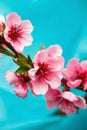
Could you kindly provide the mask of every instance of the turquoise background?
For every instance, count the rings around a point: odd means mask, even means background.
[[[65,65],[69,59],[73,57],[77,57],[81,59],[82,60],[87,59],[87,0],[23,0],[13,0],[15,1],[9,0],[0,0],[0,14],[6,16],[8,13],[13,12],[17,12],[20,16],[21,14],[22,19],[30,19],[34,27],[34,30],[32,34],[34,39],[33,44],[29,47],[25,47],[24,52],[22,52],[26,55],[29,53],[33,59],[34,54],[38,51],[41,43],[45,43],[44,44],[46,48],[51,45],[56,43],[61,45],[63,49],[63,55],[65,58]],[[13,91],[13,87],[11,86],[5,81],[4,76],[7,70],[9,69],[14,71],[17,67],[15,64],[11,62],[11,58],[8,57],[3,55],[2,60],[0,60],[0,130],[55,130],[87,130],[87,110],[81,110],[77,113],[67,116],[53,116],[53,114],[56,110],[57,109],[47,110],[45,100],[43,96],[35,97],[30,93],[29,92],[27,98],[23,99],[17,97]],[[77,91],[78,95],[83,93]]]

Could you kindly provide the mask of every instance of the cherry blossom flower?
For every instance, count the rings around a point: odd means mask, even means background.
[[[57,89],[51,90],[53,89],[49,89],[45,96],[47,103],[47,108],[49,109],[53,108],[58,107],[60,106],[62,111],[67,114],[69,114],[73,113],[77,111],[77,107],[80,108],[81,108],[85,109],[86,107],[86,102],[84,98],[77,96],[72,93],[68,91],[61,92],[59,89],[55,90]]]
[[[29,86],[28,82],[24,81],[23,76],[19,74],[17,74],[9,70],[6,72],[6,73],[5,77],[8,82],[12,85],[13,84],[15,84],[14,91],[16,94],[16,95],[21,97],[24,98],[27,96],[28,90],[28,86]]]
[[[34,59],[34,68],[30,69],[28,73],[29,73],[29,77],[31,78],[31,82],[33,89],[33,90],[36,95],[41,94],[45,94],[48,90],[48,88],[49,86],[54,89],[54,88],[58,88],[60,86],[61,82],[62,75],[61,73],[61,69],[62,69],[64,64],[64,60],[62,56],[61,57],[62,51],[62,50],[60,46],[58,45],[54,45],[50,47],[46,50],[42,50],[37,53]]]
[[[28,46],[31,45],[31,44],[33,40],[32,35],[31,37],[31,33],[33,29],[33,27],[30,21],[28,20],[26,20],[22,21],[20,17],[17,13],[9,13],[11,14],[7,15],[6,20],[6,28],[4,34],[4,36],[7,42],[8,40],[9,44],[10,42],[11,44],[17,52],[21,52],[23,50],[24,46]]]
[[[67,85],[70,87],[74,88],[78,87],[82,84],[83,85],[83,89],[86,90],[87,90],[87,60],[80,62],[79,61],[77,58],[74,58],[72,59],[68,62],[67,67],[63,70],[63,74],[65,78],[67,81]]]

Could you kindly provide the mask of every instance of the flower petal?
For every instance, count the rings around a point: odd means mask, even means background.
[[[16,95],[21,97],[24,98],[27,96],[28,90],[28,85],[27,87],[26,83],[22,83],[14,87],[14,92],[15,90]]]
[[[21,45],[26,46],[30,46],[31,45],[33,41],[33,37],[32,36],[28,34],[29,35],[21,35],[23,36],[19,38],[19,40],[21,44]]]
[[[21,42],[17,41],[16,40],[16,45],[15,42],[10,41],[12,42],[12,45],[17,52],[21,53],[23,51],[24,47],[23,43],[22,45]]]
[[[71,74],[80,74],[81,73],[81,69],[79,61],[77,58],[74,58],[70,60],[67,65],[67,69],[73,73]]]
[[[3,28],[3,26],[1,22],[0,24],[0,32],[2,32]]]
[[[49,101],[55,100],[59,98],[57,97],[61,94],[60,90],[53,89],[49,88],[47,93],[45,95],[46,100]]]
[[[78,87],[82,82],[82,80],[81,79],[77,79],[79,80],[69,81],[68,80],[67,84],[69,87],[74,88]]]
[[[43,79],[36,79],[35,81],[31,81],[33,88],[33,90],[36,95],[43,94],[43,95],[46,94],[47,90],[48,92],[48,86]]]
[[[80,63],[83,73],[85,70],[87,73],[87,60],[85,60]]]
[[[66,68],[62,70],[62,73],[63,75],[67,80],[71,78],[72,76],[72,72],[70,71]]]
[[[87,90],[87,81],[86,81],[83,86],[84,86],[84,90]]]
[[[77,101],[78,100],[77,96],[70,92],[66,91],[65,91],[61,93],[61,95],[63,98],[68,100],[69,101],[74,102],[72,101]]]
[[[35,68],[29,70],[28,73],[29,77],[33,80],[35,80],[36,76],[35,75],[39,67],[37,66],[35,66]]]
[[[62,50],[61,46],[56,44],[57,45],[54,45],[50,46],[47,50],[49,56],[54,57],[61,56],[62,52]]]
[[[16,13],[11,13],[7,15],[6,20],[6,26],[11,27],[13,25],[19,24],[17,25],[19,25],[21,21],[21,20],[20,16]]]
[[[25,21],[22,21],[21,25],[24,31],[26,31],[26,33],[31,33],[32,32],[34,27],[33,27],[32,23],[28,20],[23,20]]]
[[[61,105],[61,110],[68,115],[72,113],[75,113],[77,110],[72,102],[63,101]]]
[[[53,75],[49,75],[49,79],[46,80],[46,81],[50,86],[53,90],[54,89],[60,87],[61,83],[61,79],[60,78]]]
[[[85,109],[86,107],[86,102],[84,98],[77,96],[78,100],[76,101],[74,101],[75,106],[81,108]]]
[[[48,55],[46,50],[43,50],[39,51],[36,55],[34,59],[34,63],[35,65],[42,64],[47,62]]]
[[[59,106],[59,104],[57,100],[52,101],[54,100],[50,101],[47,101],[46,104],[47,108],[50,109],[54,108]]]
[[[16,84],[20,81],[19,80],[15,73],[10,71],[9,69],[6,73],[5,77],[7,81],[11,84]]]
[[[55,70],[59,70],[58,71],[62,69],[64,65],[64,61],[63,57],[58,57],[56,58],[50,57],[47,59],[47,63],[49,67],[50,68],[51,68]]]

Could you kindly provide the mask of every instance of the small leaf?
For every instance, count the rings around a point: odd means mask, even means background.
[[[30,56],[28,54],[28,61],[29,65],[33,66],[32,60]]]
[[[23,64],[21,65],[27,66],[27,61],[26,57],[21,54],[18,55],[18,60]]]
[[[23,73],[28,71],[30,69],[28,67],[22,66],[23,67],[19,67],[16,71],[16,73],[22,74]]]
[[[13,60],[17,65],[22,66],[24,65],[17,59],[18,60],[13,59]]]

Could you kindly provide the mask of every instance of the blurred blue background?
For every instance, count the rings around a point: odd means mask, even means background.
[[[17,12],[24,20],[29,19],[32,23],[34,27],[34,30],[32,34],[34,39],[33,44],[29,47],[25,48],[23,53],[26,55],[29,53],[33,59],[33,56],[39,49],[41,43],[45,43],[44,44],[46,48],[51,45],[56,43],[61,45],[63,49],[63,55],[65,58],[65,65],[69,59],[73,57],[77,57],[81,59],[82,60],[87,59],[87,0],[24,0],[26,1],[20,0],[0,0],[0,14],[6,16],[8,13],[13,12]],[[43,97],[41,96],[37,97],[37,98],[33,96],[29,93],[27,98],[26,99],[22,99],[16,96],[15,95],[13,91],[13,87],[8,84],[5,80],[4,78],[5,72],[9,69],[14,71],[17,67],[11,62],[11,58],[6,58],[8,57],[3,55],[2,60],[0,60],[0,130],[41,130],[39,129],[46,130],[58,130],[56,129],[63,130],[87,130],[87,110],[80,110],[79,113],[76,113],[69,116],[53,116],[53,114],[56,110],[57,109],[53,109],[49,111],[47,110],[45,101]],[[78,94],[80,94],[79,91]]]

